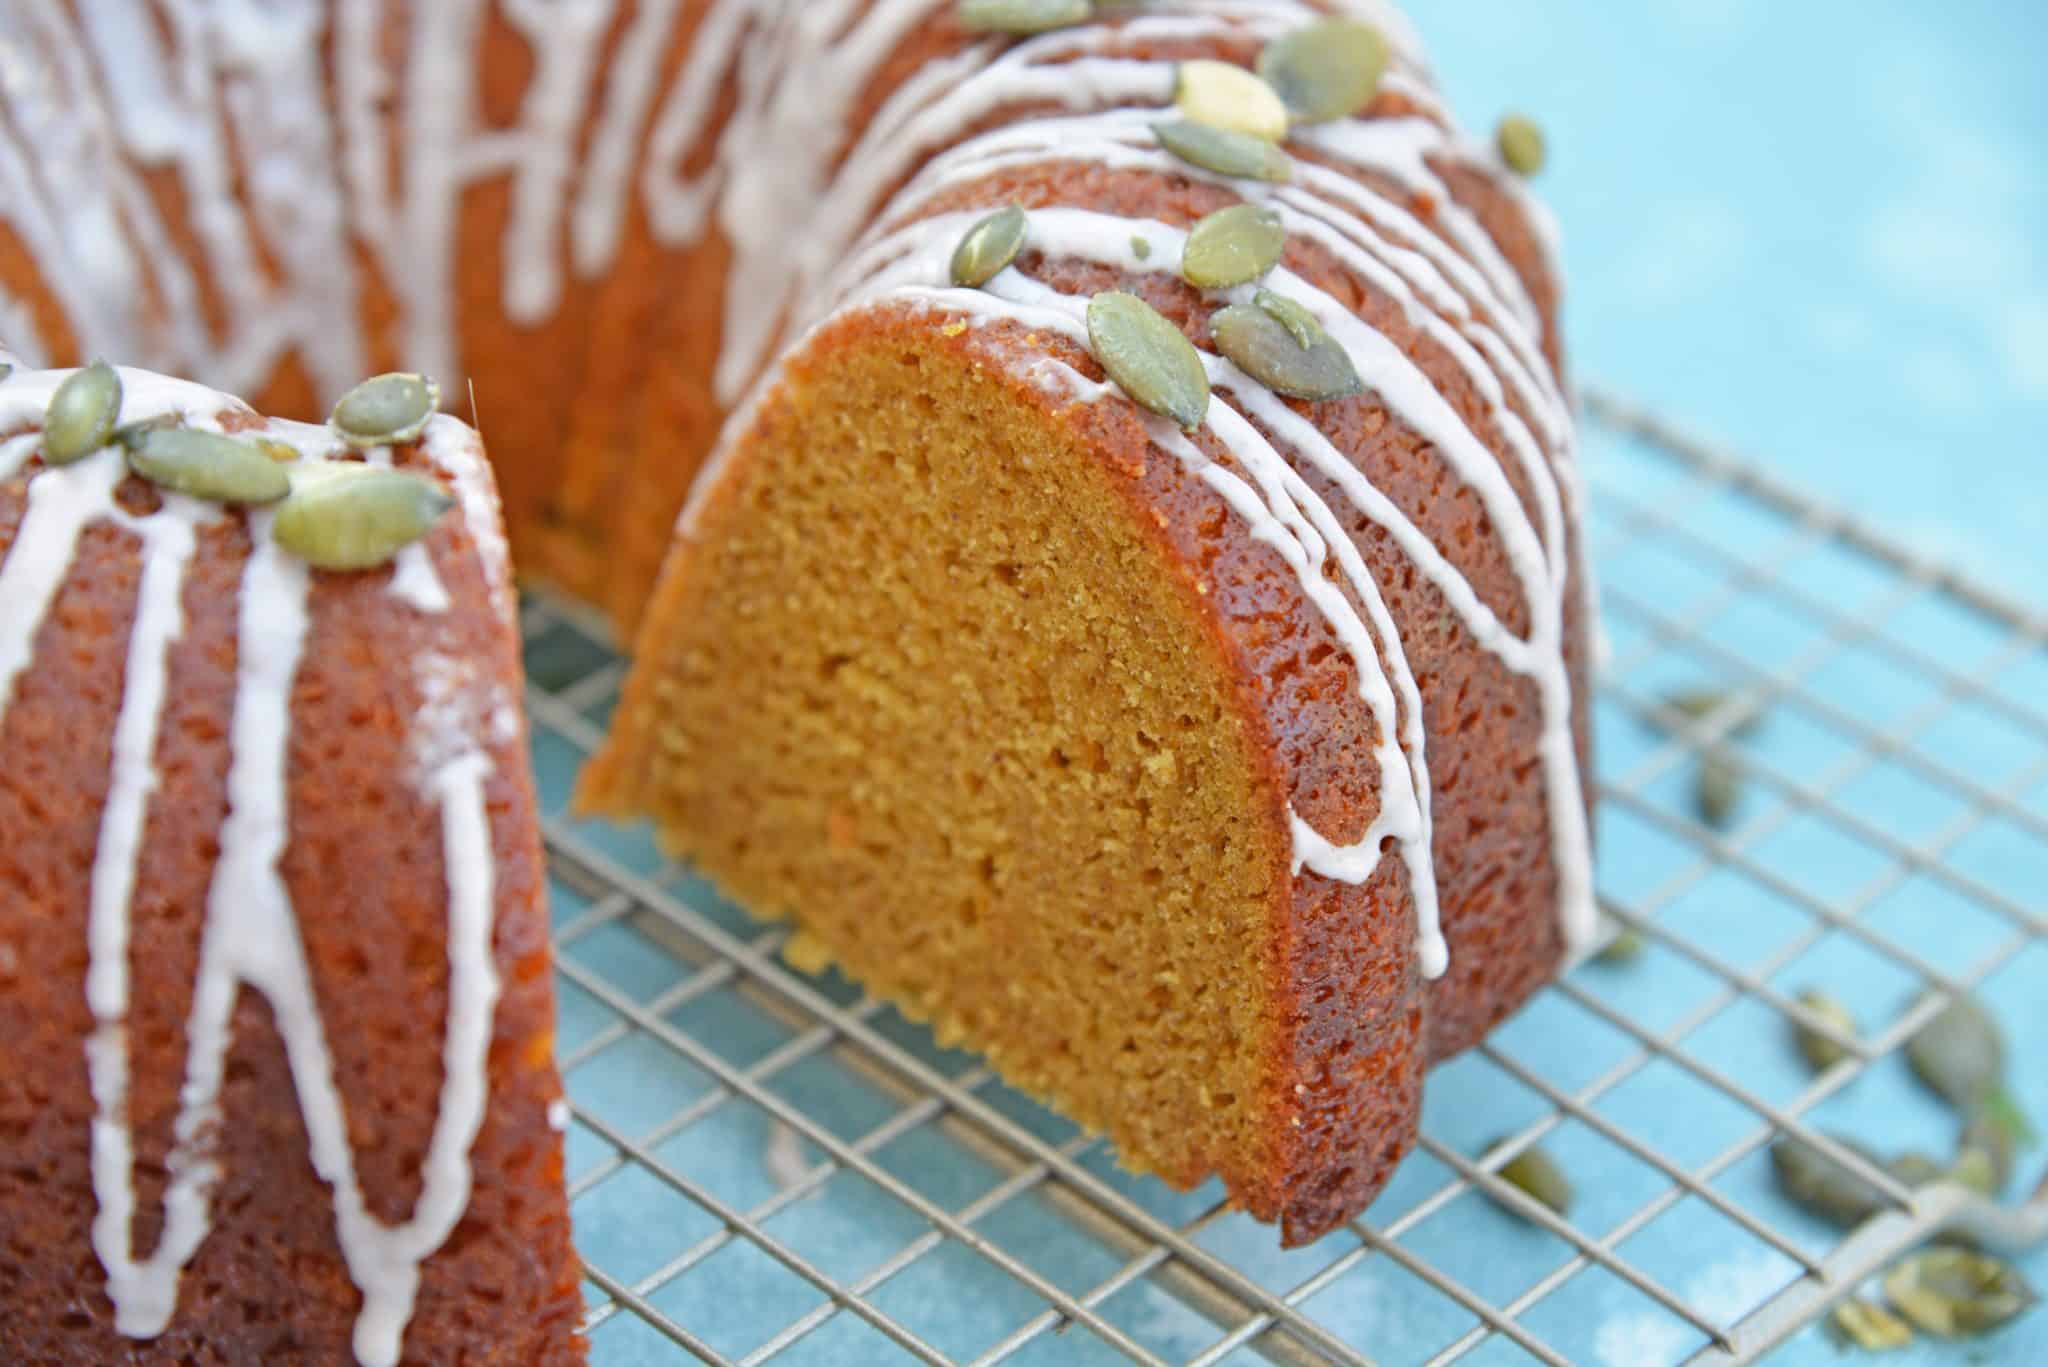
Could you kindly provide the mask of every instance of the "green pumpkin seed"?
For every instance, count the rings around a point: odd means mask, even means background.
[[[1511,114],[1501,119],[1496,136],[1498,149],[1504,163],[1517,174],[1524,177],[1532,177],[1540,173],[1547,159],[1546,140],[1540,128],[1532,119],[1520,114]]]
[[[1954,1162],[1945,1174],[1946,1178],[1988,1198],[1996,1196],[2005,1184],[1993,1156],[1981,1148],[1963,1147],[1958,1152]]]
[[[365,570],[388,563],[401,549],[422,537],[454,503],[452,497],[435,482],[415,472],[335,461],[310,467],[293,483],[292,493],[277,513],[272,531],[277,543],[317,568],[332,570]]]
[[[1130,242],[1131,248],[1136,259],[1141,262],[1149,260],[1152,253],[1152,246],[1148,239],[1141,236],[1134,235]]]
[[[1574,1187],[1561,1168],[1542,1148],[1532,1145],[1516,1155],[1496,1171],[1502,1180],[1560,1216],[1568,1216],[1575,1199]],[[1512,1213],[1523,1214],[1505,1202],[1496,1202]],[[1502,1140],[1489,1147],[1498,1147],[1506,1141]]]
[[[1087,322],[1092,349],[1109,376],[1138,404],[1191,430],[1205,419],[1210,399],[1210,384],[1199,353],[1177,327],[1135,296],[1120,291],[1095,295],[1087,309]]]
[[[1743,739],[1753,737],[1762,725],[1763,715],[1750,700],[1733,690],[1717,688],[1702,688],[1680,691],[1667,695],[1662,701],[1665,707],[1679,714],[1691,723],[1705,721],[1726,710],[1734,712],[1736,719],[1728,728],[1728,734]],[[1672,730],[1685,730],[1683,726]]]
[[[366,448],[410,441],[418,436],[439,407],[439,387],[432,381],[418,374],[390,373],[368,379],[344,395],[332,411],[329,424],[351,447]]]
[[[1956,998],[1917,1032],[1905,1048],[1912,1070],[1928,1088],[1959,1109],[1972,1112],[2003,1090],[2006,1074],[2006,1051],[2003,1033],[1989,1013],[1971,997]]]
[[[1697,814],[1703,823],[1715,830],[1726,830],[1732,823],[1741,803],[1746,777],[1729,756],[1717,749],[1702,755],[1695,775],[1694,800]]]
[[[1021,206],[1011,205],[979,221],[965,234],[952,257],[950,278],[957,287],[980,288],[1014,262],[1025,244],[1028,234],[1028,218]]]
[[[961,26],[971,32],[991,32],[1022,36],[1041,33],[1085,22],[1093,13],[1092,0],[961,0],[956,13]]]
[[[1796,1137],[1786,1136],[1772,1146],[1771,1158],[1778,1185],[1787,1198],[1811,1213],[1843,1227],[1852,1227],[1895,1204],[1882,1190],[1815,1147]],[[1838,1135],[1829,1135],[1833,1141],[1883,1171],[1887,1165],[1863,1145]]]
[[[1965,1126],[1958,1141],[1959,1163],[1968,1155],[1974,1154],[1980,1157],[1988,1169],[1991,1179],[1990,1195],[2001,1193],[2011,1181],[2021,1137],[2007,1120],[1989,1107],[1976,1110]]]
[[[1822,1072],[1849,1056],[1852,1051],[1821,1031],[1795,1020],[1794,1024],[1795,1040],[1800,1053],[1815,1072]],[[1841,1035],[1855,1037],[1858,1032],[1857,1022],[1845,1004],[1831,994],[1819,988],[1807,988],[1798,993],[1795,1000]]]
[[[1184,162],[1221,175],[1284,183],[1292,177],[1292,161],[1274,144],[1248,135],[1187,120],[1154,125],[1155,134],[1164,148]]]
[[[1258,306],[1235,305],[1216,312],[1210,323],[1218,350],[1251,376],[1277,393],[1316,402],[1346,397],[1362,393],[1363,385],[1349,356],[1339,343],[1325,335],[1306,348],[1299,342],[1297,333],[1272,311]]]
[[[1828,1325],[1832,1334],[1843,1345],[1871,1352],[1889,1351],[1908,1346],[1913,1342],[1915,1335],[1911,1325],[1880,1305],[1860,1297],[1853,1297],[1834,1308]]]
[[[1279,215],[1267,207],[1251,204],[1238,204],[1207,215],[1192,228],[1184,249],[1182,273],[1187,282],[1204,289],[1222,289],[1248,283],[1270,272],[1278,264],[1286,243],[1286,234]]]
[[[1289,119],[1287,107],[1269,84],[1255,73],[1227,62],[1199,58],[1179,64],[1175,102],[1183,115],[1193,122],[1213,128],[1232,131],[1270,143],[1280,142],[1287,134]]]
[[[1953,1247],[1937,1247],[1921,1252],[1896,1265],[1883,1279],[1884,1293],[1895,1309],[1922,1330],[1943,1337],[1964,1337],[1998,1329],[2034,1307],[2040,1299],[2016,1268],[1995,1257]]]
[[[1291,298],[1262,288],[1255,295],[1255,304],[1282,324],[1302,348],[1313,348],[1326,336],[1321,323],[1306,306]]]
[[[1625,965],[1639,960],[1647,950],[1647,942],[1641,933],[1631,928],[1622,928],[1595,956],[1596,962],[1609,965]]]
[[[1318,122],[1350,117],[1367,107],[1376,92],[1388,65],[1389,51],[1384,37],[1373,27],[1355,20],[1333,19],[1314,23],[1276,39],[1265,48],[1258,61],[1258,71],[1278,95],[1297,122]]]
[[[216,433],[181,427],[138,425],[122,430],[130,467],[135,473],[166,490],[201,499],[234,504],[267,504],[289,494],[292,482],[285,468],[248,442]]]
[[[1884,1165],[1886,1170],[1908,1189],[1916,1190],[1947,1178],[1950,1174],[1931,1156],[1919,1151],[1908,1151],[1897,1156]]]
[[[111,441],[122,402],[123,389],[119,374],[103,360],[99,360],[67,377],[54,392],[45,413],[41,455],[48,466],[68,465],[105,447]]]

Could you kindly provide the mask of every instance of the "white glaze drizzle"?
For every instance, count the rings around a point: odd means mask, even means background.
[[[421,791],[439,809],[448,894],[449,993],[440,1100],[412,1217],[389,1227],[369,1212],[355,1174],[343,1106],[293,908],[278,867],[289,838],[287,786],[293,685],[310,622],[311,573],[270,538],[270,511],[246,514],[251,547],[238,602],[237,680],[230,729],[229,808],[209,889],[187,1038],[188,1056],[164,1200],[164,1230],[149,1259],[132,1253],[135,1151],[128,1118],[129,927],[173,647],[184,631],[181,595],[201,525],[226,517],[220,507],[168,494],[157,511],[137,518],[113,501],[127,470],[121,452],[110,447],[69,466],[31,471],[22,521],[0,569],[0,723],[85,529],[101,523],[139,539],[142,568],[91,882],[86,993],[96,1023],[85,1047],[95,1108],[90,1159],[98,1207],[91,1232],[121,1334],[144,1339],[163,1333],[176,1307],[180,1274],[211,1230],[210,1195],[221,1174],[211,1148],[235,1003],[244,984],[264,994],[287,1052],[316,1173],[332,1188],[337,1239],[363,1301],[354,1332],[355,1355],[366,1365],[397,1362],[424,1260],[447,1239],[468,1203],[472,1180],[468,1154],[486,1113],[488,1047],[499,986],[492,948],[497,872],[485,788],[495,768],[487,747],[517,742],[500,689],[477,687],[464,668],[430,652],[416,663],[420,706],[413,743]],[[509,581],[478,447],[453,420],[436,419],[425,445],[429,460],[456,485],[497,607],[509,609]],[[123,369],[125,422],[174,413],[191,426],[214,428],[238,404],[208,389]],[[18,371],[0,382],[0,432],[35,425],[66,371]],[[386,590],[425,615],[446,611],[450,600],[424,544],[410,547]],[[325,429],[273,422],[266,432],[314,458],[340,454]],[[33,431],[0,444],[0,477],[17,476],[36,448]]]

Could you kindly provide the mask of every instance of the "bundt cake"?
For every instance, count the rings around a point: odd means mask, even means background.
[[[565,1204],[542,857],[526,754],[513,588],[492,480],[475,434],[433,406],[418,376],[385,376],[345,398],[330,429],[269,420],[215,391],[133,370],[34,371],[0,355],[0,1153],[0,1361],[19,1363],[399,1361],[580,1362],[580,1301]]]
[[[1588,598],[1546,227],[1499,152],[1463,141],[1430,88],[1408,30],[1381,6],[1277,3],[1016,4],[943,6],[806,6],[742,60],[748,79],[718,145],[728,151],[809,105],[866,112],[781,172],[735,170],[722,220],[759,231],[735,250],[727,296],[753,306],[722,361],[731,380],[777,325],[797,340],[760,379],[697,483],[642,629],[622,709],[581,793],[591,811],[640,817],[755,913],[794,919],[794,961],[832,962],[1117,1145],[1123,1161],[1183,1186],[1219,1174],[1235,1200],[1301,1244],[1360,1211],[1415,1140],[1424,1067],[1475,1042],[1593,931],[1585,761]],[[798,217],[743,194],[750,173],[808,201]]]

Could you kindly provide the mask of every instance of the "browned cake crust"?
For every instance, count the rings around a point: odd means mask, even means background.
[[[1035,413],[1051,450],[1073,440],[1120,497],[1132,535],[1146,538],[1229,681],[1229,701],[1277,799],[1254,811],[1268,864],[1258,1140],[1225,1157],[1192,1138],[1177,1151],[1146,1140],[1136,1091],[1124,1109],[1086,1097],[1087,1086],[1033,1071],[1034,1090],[1118,1139],[1123,1156],[1182,1186],[1220,1170],[1234,1199],[1300,1244],[1359,1212],[1415,1142],[1424,1067],[1472,1045],[1556,972],[1564,952],[1558,871],[1539,751],[1542,705],[1536,684],[1487,650],[1391,537],[1360,515],[1346,529],[1392,614],[1421,695],[1431,781],[1436,875],[1450,970],[1432,982],[1418,972],[1414,906],[1402,864],[1390,857],[1360,886],[1289,869],[1288,807],[1337,845],[1358,840],[1380,812],[1372,717],[1350,658],[1279,553],[1244,532],[1215,491],[1158,443],[1130,402],[1084,402],[1032,378],[1050,356],[1093,383],[1105,375],[1088,350],[1061,334],[1006,320],[963,326],[949,307],[884,302],[850,309],[803,342],[732,443],[729,461],[687,522],[639,637],[639,662],[610,745],[586,777],[585,798],[598,810],[656,815],[672,839],[750,906],[797,916],[855,976],[947,1026],[952,1007],[922,1003],[917,976],[862,956],[859,933],[793,899],[841,900],[833,880],[775,873],[834,836],[826,795],[812,834],[760,795],[752,846],[722,840],[726,817],[696,768],[748,801],[746,770],[772,754],[721,711],[724,741],[691,724],[702,660],[719,658],[709,624],[780,611],[769,597],[719,616],[720,595],[748,593],[730,549],[753,523],[822,514],[794,488],[787,515],[769,487],[788,474],[786,448],[818,408],[846,409],[836,461],[870,460],[861,424],[960,368],[990,390],[990,407]],[[1355,399],[1289,404],[1424,533],[1512,634],[1531,630],[1523,589],[1485,509],[1443,454],[1370,390]],[[944,215],[1070,207],[1183,229],[1241,196],[1214,178],[1054,154],[927,194],[873,235]],[[1291,234],[1281,265],[1387,337],[1423,373],[1496,460],[1532,522],[1539,506],[1490,405],[1460,365],[1416,322],[1415,302],[1396,300],[1309,235]],[[1556,282],[1539,234],[1499,173],[1447,155],[1429,161],[1450,197],[1480,224],[1536,306],[1543,359],[1560,370]],[[1140,296],[1205,351],[1219,299],[1159,270],[1127,271],[1026,248],[1015,269],[1069,297],[1121,289]],[[1590,761],[1584,595],[1565,594],[1562,653],[1581,773]],[[1206,56],[1251,66],[1261,42],[1237,39],[1099,41],[1089,55],[1158,62]],[[1446,237],[1442,204],[1389,178],[1297,144],[1295,158],[1343,172]],[[837,627],[798,617],[787,625],[790,677],[749,676],[750,698],[806,689],[805,651]],[[954,1026],[1007,1070],[1029,1016]],[[946,144],[1068,104],[997,103]],[[1349,506],[1325,473],[1275,439],[1295,472],[1333,509]],[[1387,88],[1362,118],[1438,117],[1402,89]],[[952,44],[936,24],[911,43],[916,58],[883,65],[880,86]],[[1206,430],[1193,439],[1209,458],[1231,465],[1230,453]],[[976,927],[985,955],[1002,956],[1005,931]],[[896,380],[868,378],[896,353],[907,367]],[[1564,453],[1550,449],[1550,477],[1570,486]],[[1566,526],[1565,560],[1580,565],[1576,526]],[[852,373],[880,393],[843,395]],[[1510,411],[1534,428],[1537,418],[1511,393]],[[1480,323],[1504,323],[1468,299]]]
[[[339,1251],[330,1187],[315,1174],[284,1048],[261,993],[240,991],[212,1147],[220,1169],[210,1232],[185,1270],[169,1330],[143,1343],[118,1334],[95,1247],[86,983],[88,902],[142,571],[138,537],[103,523],[86,529],[0,724],[0,1183],[0,1359],[22,1363],[345,1361],[361,1298]],[[387,571],[314,575],[304,653],[289,697],[288,844],[279,867],[305,947],[360,1183],[372,1215],[393,1224],[411,1215],[438,1110],[449,991],[450,877],[440,814],[418,784],[421,658],[435,655],[493,695],[516,701],[522,681],[516,632],[477,538],[500,534],[456,511],[425,542],[450,606],[431,618],[399,605]],[[561,1137],[549,1117],[562,1095],[552,1062],[553,1008],[542,856],[523,728],[510,711],[489,741],[485,797],[496,883],[493,957],[501,985],[488,1048],[488,1104],[469,1158],[475,1182],[463,1219],[427,1262],[405,1343],[405,1362],[580,1362],[580,1306],[563,1185]],[[251,548],[246,518],[204,525],[182,592],[183,636],[174,643],[131,912],[128,1117],[136,1149],[134,1252],[145,1257],[158,1242],[209,889],[220,856],[237,686],[238,595]],[[39,458],[0,484],[0,563],[14,546]],[[117,496],[132,513],[148,513],[160,495],[132,476]],[[396,452],[400,466],[432,468],[416,443]],[[229,430],[262,425],[247,412],[226,412]]]

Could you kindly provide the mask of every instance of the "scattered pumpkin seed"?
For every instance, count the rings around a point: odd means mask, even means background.
[[[364,448],[410,441],[418,436],[439,407],[439,387],[431,380],[418,374],[388,373],[366,380],[344,395],[332,411],[329,423],[348,445]]]
[[[71,464],[106,446],[111,440],[122,402],[123,388],[118,372],[103,360],[95,360],[92,364],[74,372],[57,387],[46,409],[41,452],[46,465],[58,466]]]
[[[1292,177],[1292,160],[1274,144],[1249,135],[1188,120],[1153,125],[1156,137],[1171,154],[1192,165],[1226,176],[1256,179],[1271,182],[1285,182]]]
[[[1716,830],[1725,830],[1731,825],[1741,802],[1744,786],[1744,775],[1729,756],[1717,748],[1701,756],[1695,777],[1694,795],[1696,811],[1703,823]]]
[[[1275,144],[1286,137],[1289,121],[1288,110],[1272,87],[1257,74],[1231,63],[1200,58],[1179,64],[1175,102],[1185,118],[1212,128],[1228,130]]]
[[[1180,330],[1138,297],[1124,292],[1107,292],[1094,296],[1087,309],[1088,330],[1094,353],[1109,375],[1136,403],[1191,430],[1200,425],[1206,416],[1210,398],[1210,384],[1199,353]]]
[[[961,0],[957,13],[961,26],[971,32],[992,32],[1023,36],[1041,33],[1084,22],[1093,15],[1092,0]]]
[[[1915,1336],[1912,1326],[1884,1307],[1862,1297],[1852,1297],[1836,1307],[1831,1314],[1829,1324],[1832,1335],[1844,1345],[1872,1352],[1890,1351],[1911,1345]]]
[[[1885,1169],[1903,1185],[1914,1190],[1942,1180],[1949,1175],[1938,1161],[1926,1153],[1915,1150],[1902,1153],[1885,1164]]]
[[[1537,123],[1526,115],[1510,114],[1501,120],[1497,130],[1498,149],[1505,164],[1521,177],[1533,177],[1541,172],[1547,159],[1546,137]]]
[[[1131,247],[1134,255],[1141,262],[1149,260],[1152,252],[1152,246],[1148,239],[1135,235],[1131,239]]]
[[[1559,1165],[1540,1146],[1530,1145],[1496,1170],[1499,1178],[1560,1216],[1568,1216],[1575,1199],[1574,1187]],[[1508,1203],[1500,1202],[1503,1208],[1515,1214],[1523,1214]],[[1502,1140],[1489,1147],[1498,1147]]]
[[[1970,997],[1957,997],[1920,1029],[1905,1047],[1911,1069],[1928,1088],[1960,1110],[1971,1112],[1985,1105],[2005,1088],[2006,1050],[2003,1032],[1987,1010]]]
[[[1734,690],[1718,688],[1701,688],[1677,691],[1662,698],[1664,706],[1692,722],[1703,721],[1726,709],[1735,711],[1736,718],[1727,733],[1742,740],[1754,736],[1762,725],[1763,716],[1753,703]]]
[[[1788,1135],[1772,1145],[1771,1158],[1780,1191],[1802,1208],[1842,1227],[1852,1227],[1894,1204],[1879,1188],[1812,1145]],[[1884,1171],[1887,1165],[1863,1145],[1837,1134],[1827,1137]]]
[[[387,564],[401,549],[422,537],[453,504],[453,497],[432,480],[415,472],[350,462],[310,462],[292,482],[291,495],[279,509],[272,530],[277,543],[317,568],[332,570],[364,570]]]
[[[1377,29],[1355,20],[1331,19],[1307,25],[1269,43],[1258,60],[1258,70],[1297,122],[1320,122],[1348,117],[1364,109],[1371,101],[1387,68],[1389,53],[1386,41]]]
[[[1821,1072],[1850,1056],[1851,1050],[1817,1029],[1794,1020],[1796,1046],[1814,1072]],[[1857,1022],[1847,1006],[1825,990],[1810,987],[1799,992],[1795,1000],[1842,1035],[1853,1037],[1858,1033]]]
[[[1639,931],[1624,927],[1595,955],[1595,961],[1610,965],[1622,965],[1638,961],[1647,950],[1647,942]]]
[[[1315,347],[1325,336],[1323,327],[1312,311],[1296,300],[1267,289],[1261,289],[1255,294],[1254,303],[1283,325],[1298,344],[1305,348]]]
[[[1287,237],[1279,215],[1269,208],[1245,202],[1216,211],[1201,219],[1190,231],[1183,254],[1182,273],[1186,280],[1199,288],[1222,289],[1248,283],[1268,273],[1279,262]]]
[[[1949,1179],[1987,1198],[1997,1196],[2004,1184],[1992,1155],[1983,1149],[1963,1146],[1958,1152],[1954,1162],[1945,1175]]]
[[[980,220],[965,234],[951,259],[951,279],[957,287],[980,288],[1011,264],[1021,252],[1028,234],[1028,217],[1021,207],[1013,204]]]
[[[136,425],[122,430],[130,468],[137,474],[164,489],[192,497],[230,504],[267,504],[283,498],[291,491],[291,479],[285,468],[248,442],[216,433],[183,427]]]
[[[1907,1258],[1884,1276],[1884,1292],[1894,1308],[1922,1330],[1944,1337],[1962,1337],[1996,1330],[2038,1304],[2039,1297],[2016,1269],[1996,1257],[1952,1247],[1935,1247]]]
[[[1959,1163],[1962,1155],[1976,1154],[1981,1156],[1988,1167],[1992,1182],[1990,1194],[2001,1193],[2010,1182],[2015,1167],[2020,1137],[2004,1119],[1989,1108],[1980,1108],[1967,1122],[1958,1141]]]
[[[1324,334],[1308,347],[1300,343],[1297,332],[1271,310],[1257,306],[1233,305],[1217,312],[1210,320],[1218,350],[1257,380],[1282,395],[1318,402],[1362,393],[1363,386],[1349,355],[1338,342]]]

